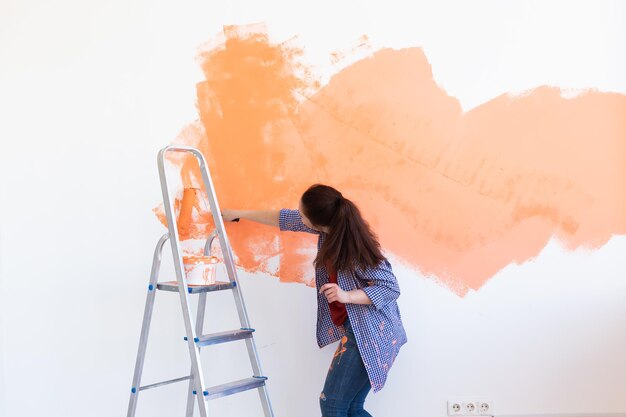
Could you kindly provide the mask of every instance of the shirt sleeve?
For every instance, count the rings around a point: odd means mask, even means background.
[[[377,310],[380,310],[395,300],[400,296],[400,289],[397,280],[390,264],[386,258],[375,268],[369,267],[360,270],[362,277],[371,284],[362,288],[368,296]]]
[[[279,211],[279,225],[280,231],[297,231],[306,232],[319,235],[321,232],[310,228],[303,223],[302,218],[299,211],[291,209],[284,208]]]

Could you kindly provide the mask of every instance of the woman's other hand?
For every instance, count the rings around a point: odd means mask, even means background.
[[[367,294],[361,289],[357,289],[350,291],[344,291],[336,283],[326,283],[320,287],[320,293],[323,293],[330,304],[335,301],[345,304],[350,303],[368,305],[373,303]]]
[[[319,292],[324,294],[330,304],[331,302],[337,301],[341,303],[351,303],[349,292],[342,290],[337,284],[333,283],[327,283],[322,285]]]

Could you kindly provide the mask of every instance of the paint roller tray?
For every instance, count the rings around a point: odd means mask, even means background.
[[[191,294],[208,292],[226,290],[231,289],[237,285],[233,282],[222,282],[218,281],[213,284],[207,285],[188,285],[188,290]],[[157,283],[157,289],[161,290],[174,292],[178,292],[178,285],[177,281],[169,281]]]

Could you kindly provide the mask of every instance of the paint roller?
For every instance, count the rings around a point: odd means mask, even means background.
[[[188,237],[190,232],[190,226],[192,219],[192,212],[196,196],[196,188],[184,188],[180,211],[178,221],[178,232],[181,239]]]
[[[192,220],[192,212],[196,199],[197,193],[197,189],[192,187],[184,188],[178,222],[178,230],[180,238],[185,238],[189,236],[190,231],[190,227]],[[234,222],[239,222],[241,218],[236,218],[231,221]]]

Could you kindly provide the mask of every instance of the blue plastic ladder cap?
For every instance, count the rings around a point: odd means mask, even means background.
[[[196,395],[197,391],[196,393],[196,390],[194,390],[192,391],[193,395]]]
[[[184,340],[187,341],[188,340],[187,336],[184,336]]]
[[[133,387],[132,386],[131,391],[134,395],[136,393],[136,389],[137,388]]]
[[[194,340],[194,342],[199,342],[199,338],[197,337],[195,337]]]
[[[210,395],[209,394],[209,392],[207,391],[203,391],[203,395],[206,396]]]
[[[192,294],[190,293],[192,293],[192,288],[188,288],[188,293]]]
[[[148,288],[150,292],[151,291],[155,288],[154,287],[153,284],[149,284]]]
[[[234,287],[238,286],[237,285],[237,284],[234,280],[232,283],[233,288]]]

